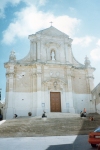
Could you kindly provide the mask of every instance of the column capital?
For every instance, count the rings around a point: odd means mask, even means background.
[[[6,73],[6,77],[9,78],[13,78],[14,77],[14,73]]]

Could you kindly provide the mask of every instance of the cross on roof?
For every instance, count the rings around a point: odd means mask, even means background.
[[[51,24],[52,27],[52,23],[53,23],[52,21],[50,22]]]

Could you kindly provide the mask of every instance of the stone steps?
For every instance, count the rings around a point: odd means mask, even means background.
[[[52,113],[48,114],[47,113],[48,117],[47,120],[44,120],[40,117],[42,116],[35,118],[37,117],[21,117],[14,119],[5,121],[4,123],[0,125],[0,137],[23,137],[40,136],[59,136],[72,135],[81,134],[85,134],[85,135],[92,131],[99,126],[100,126],[100,115],[98,115],[94,114],[95,118],[95,121],[89,121],[88,117],[84,118],[79,117],[79,114],[67,114]],[[93,117],[93,114],[92,115]]]
[[[49,112],[51,113],[46,113],[47,118],[69,118],[76,117],[80,117],[80,114],[77,114],[67,113],[53,112]],[[41,116],[35,116],[35,118],[41,118]]]
[[[58,113],[60,112],[56,113],[52,112],[53,113],[48,113],[46,114],[48,118],[69,118],[76,117],[80,117],[80,115],[79,114],[65,113]]]

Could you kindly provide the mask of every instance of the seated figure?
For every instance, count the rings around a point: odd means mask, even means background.
[[[0,116],[0,122],[3,118],[2,114],[1,113]]]
[[[14,118],[17,118],[17,114],[14,114]]]
[[[42,119],[44,117],[48,117],[44,114],[47,112],[44,111],[42,115]]]
[[[84,112],[84,117],[86,117],[86,112]]]

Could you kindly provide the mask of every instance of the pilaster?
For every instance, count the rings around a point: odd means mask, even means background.
[[[66,58],[66,62],[69,63],[69,58],[68,49],[68,45],[69,44],[65,43],[65,52]]]
[[[73,96],[72,89],[72,85],[71,72],[71,68],[69,68],[71,67],[67,68],[67,73],[68,87],[68,91],[69,105],[69,112],[74,113],[75,113],[75,111],[73,101]]]
[[[42,103],[41,90],[42,90],[41,87],[41,76],[42,72],[41,67],[40,65],[37,65],[37,74],[36,72],[37,78],[37,115],[41,115],[42,113],[42,108],[41,103]]]
[[[41,53],[40,48],[40,40],[38,40],[37,43],[37,61],[40,61],[40,51]]]
[[[87,77],[90,89],[90,93],[94,88],[94,83],[93,70],[92,68],[87,68]]]
[[[72,63],[72,55],[71,50],[72,52],[71,48],[71,44],[68,44],[68,59],[69,63],[73,64]]]
[[[30,45],[30,55],[31,61],[36,60],[36,42],[34,41],[35,42],[31,41],[29,42],[31,42]]]
[[[38,74],[34,73],[32,75],[33,79],[32,77],[33,81],[32,79],[32,86],[33,84],[32,88],[33,86],[32,91],[32,104],[31,109],[33,117],[34,116],[36,116],[37,111],[36,113],[37,109],[36,106],[37,108],[37,75]]]
[[[13,110],[14,104],[13,96],[14,82],[14,66],[15,65],[11,64],[10,63],[9,68],[6,74],[7,78],[7,83],[8,87],[7,85],[6,98],[6,103],[7,101],[6,106],[7,109],[5,109],[6,114],[6,118],[10,119],[13,118],[14,112],[14,108]]]

